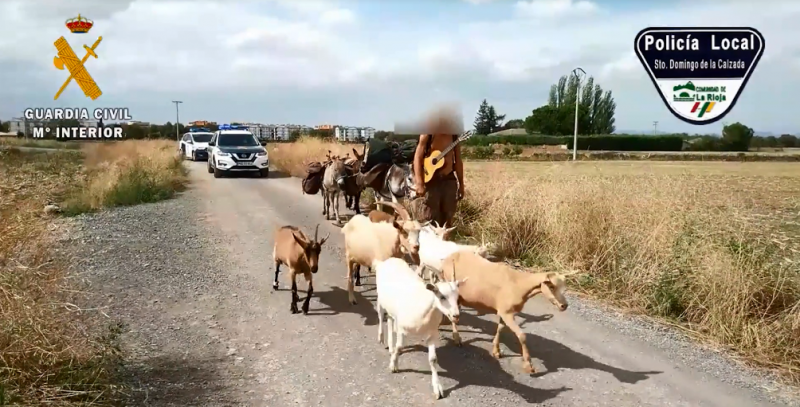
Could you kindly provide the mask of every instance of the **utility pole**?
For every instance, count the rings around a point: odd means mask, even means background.
[[[575,118],[574,124],[573,157],[573,161],[577,161],[578,128],[578,112],[580,96],[580,87],[581,77],[577,72],[581,72],[585,77],[586,73],[582,68],[578,67],[571,72],[575,76],[578,82],[576,92]]]
[[[175,123],[176,129],[176,141],[180,143],[179,124],[179,104],[180,104],[184,103],[181,101],[175,100],[171,103],[175,103],[176,109],[176,125]]]
[[[653,123],[654,129],[654,136],[657,135],[657,129],[658,121],[654,121]]]

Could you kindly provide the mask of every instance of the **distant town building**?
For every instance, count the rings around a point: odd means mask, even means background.
[[[337,141],[356,142],[369,140],[375,136],[375,129],[371,127],[354,127],[336,126],[334,129],[334,136]]]
[[[199,127],[216,126],[217,124],[218,123],[211,121],[200,120],[196,121],[193,121],[186,124],[190,127]]]

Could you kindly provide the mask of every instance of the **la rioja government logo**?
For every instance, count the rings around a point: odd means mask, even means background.
[[[638,32],[635,41],[635,51],[665,104],[676,117],[691,124],[710,124],[721,119],[731,111],[756,67],[764,51],[765,45],[764,37],[758,30],[751,28],[725,28],[651,27]]]

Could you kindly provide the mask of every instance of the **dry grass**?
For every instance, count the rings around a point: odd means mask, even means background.
[[[51,405],[55,406],[106,405],[114,401],[116,388],[111,372],[118,359],[118,350],[115,345],[116,331],[104,328],[69,304],[74,292],[64,275],[67,260],[52,252],[48,218],[41,213],[47,201],[59,202],[81,186],[79,175],[80,155],[66,153],[44,154],[21,153],[14,150],[0,151],[0,279],[0,385],[0,405]]]
[[[186,180],[186,171],[181,162],[181,157],[175,153],[174,142],[167,140],[129,140],[120,142],[87,144],[83,147],[86,178],[82,190],[66,202],[65,211],[70,214],[75,214],[107,207],[153,202],[169,198],[184,187]]]
[[[632,311],[652,316],[679,326],[699,338],[734,351],[752,363],[776,371],[794,383],[800,383],[800,172],[794,163],[662,162],[605,161],[601,162],[468,162],[466,166],[467,195],[459,210],[457,224],[461,233],[485,238],[497,244],[499,254],[521,260],[523,264],[560,268],[577,268],[585,272],[577,281],[580,290]],[[301,143],[283,144],[270,156],[274,164],[296,176],[304,175],[304,162],[321,159],[327,150],[341,147],[307,139]],[[507,180],[505,188],[498,188],[497,179]]]
[[[303,137],[297,143],[272,143],[267,145],[271,164],[293,176],[300,177],[304,177],[306,173],[306,164],[313,161],[323,161],[327,152],[331,150],[332,154],[337,154],[343,156],[350,152],[350,157],[354,156],[352,150],[356,145],[332,143],[323,141],[319,139],[307,137]]]

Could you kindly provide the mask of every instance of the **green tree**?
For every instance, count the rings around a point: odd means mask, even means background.
[[[579,91],[579,81],[575,75],[565,75],[560,77],[558,82],[552,85],[549,92],[547,105],[553,108],[565,111],[557,115],[562,120],[569,120],[571,123],[562,123],[556,126],[562,133],[568,127],[573,130],[574,125],[574,112],[576,100],[580,91],[579,112],[579,134],[585,135],[602,134],[611,134],[615,129],[615,121],[614,117],[616,105],[610,91],[604,93],[603,89],[595,81],[593,77],[588,77],[581,85]],[[573,113],[568,114],[569,109]],[[570,130],[570,134],[574,131]]]
[[[0,132],[8,132],[10,127],[10,122],[6,122],[0,121]]]
[[[754,134],[753,129],[748,127],[743,124],[737,122],[723,127],[722,140],[727,150],[732,151],[748,151],[749,146]]]
[[[505,119],[506,115],[498,115],[494,106],[488,104],[487,100],[484,98],[479,108],[474,123],[474,127],[477,134],[482,135],[486,135],[497,131],[502,128],[502,123]]]
[[[298,140],[299,139],[301,135],[299,130],[292,130],[294,131],[290,132],[289,139],[289,141],[293,142]]]
[[[503,127],[504,130],[511,129],[523,129],[525,121],[522,119],[513,119],[506,122]]]
[[[783,134],[778,138],[776,140],[776,146],[779,145],[782,147],[787,148],[800,147],[800,143],[797,137],[793,135],[789,134]]]

